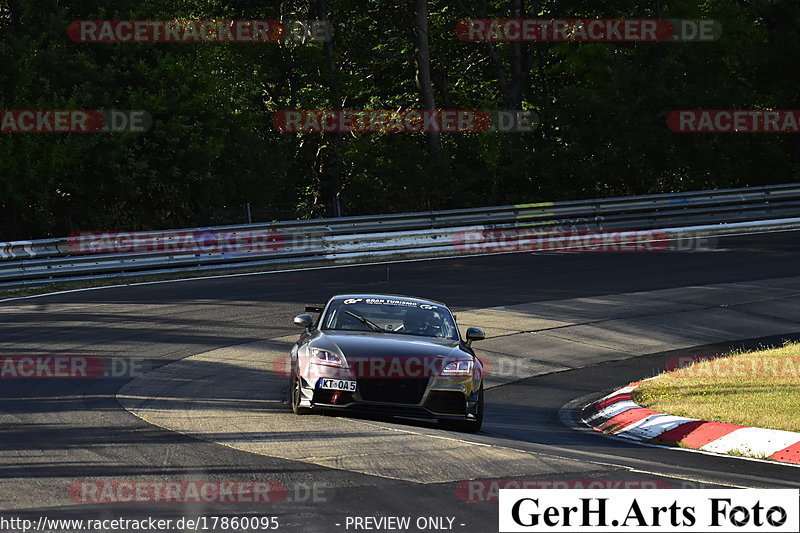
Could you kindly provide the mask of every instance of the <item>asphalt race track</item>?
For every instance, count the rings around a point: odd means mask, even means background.
[[[508,479],[550,481],[600,480],[674,488],[739,487],[800,487],[800,469],[774,463],[631,444],[576,427],[571,408],[665,366],[667,359],[800,338],[800,241],[796,232],[719,239],[717,251],[634,254],[517,254],[227,277],[110,288],[0,302],[0,356],[80,355],[141,361],[151,371],[141,376],[98,379],[7,379],[0,383],[0,515],[93,518],[131,516],[257,515],[278,517],[281,531],[344,531],[347,516],[451,517],[453,530],[497,531],[497,504],[485,500],[485,485],[464,485],[469,479]],[[271,372],[296,331],[291,319],[308,303],[323,303],[332,293],[373,292],[418,295],[447,302],[459,316],[461,328],[481,319],[490,338],[475,347],[499,366],[516,361],[518,371],[499,375],[486,394],[487,410],[483,430],[474,436],[443,431],[431,423],[324,416],[294,417],[283,403],[285,380]],[[287,486],[286,499],[275,503],[172,504],[76,502],[69,486],[86,481],[172,481],[185,479],[271,481]]]

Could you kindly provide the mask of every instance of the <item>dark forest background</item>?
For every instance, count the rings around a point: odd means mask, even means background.
[[[800,3],[795,0],[317,0],[307,1],[205,0],[0,0],[0,109],[142,109],[154,116],[153,129],[146,133],[88,134],[0,134],[0,241],[64,235],[79,230],[158,229],[245,222],[247,203],[254,221],[332,216],[338,200],[341,215],[352,215],[453,208],[794,182],[800,165],[800,136],[788,134],[674,134],[666,128],[666,115],[672,109],[800,109]],[[526,134],[280,134],[272,128],[272,114],[279,109],[531,109],[541,115],[541,128]],[[712,18],[722,23],[723,37],[715,42],[612,44],[584,43],[472,43],[460,41],[453,31],[458,20],[468,18]],[[65,28],[74,19],[325,19],[335,35],[330,43],[228,44],[80,44],[70,41]]]

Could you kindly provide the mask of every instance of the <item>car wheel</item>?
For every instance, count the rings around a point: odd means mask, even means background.
[[[439,420],[439,426],[447,430],[475,433],[481,429],[483,419],[484,407],[484,393],[483,384],[481,381],[477,405],[476,420],[455,420],[445,419]]]
[[[300,378],[294,374],[292,374],[291,385],[291,405],[293,413],[297,415],[304,415],[309,413],[311,409],[300,406],[301,394],[301,385]]]

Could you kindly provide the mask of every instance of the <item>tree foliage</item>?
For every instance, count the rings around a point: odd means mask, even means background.
[[[0,240],[54,236],[80,230],[149,229],[243,222],[246,203],[258,221],[337,214],[353,215],[753,185],[795,181],[800,161],[800,136],[788,134],[675,134],[666,127],[666,114],[675,109],[793,109],[800,100],[800,73],[793,65],[800,54],[800,6],[794,0],[622,0],[600,3],[588,0],[307,0],[89,0],[81,3],[52,0],[0,0],[0,109],[145,109],[155,120],[147,133],[82,134],[0,133]],[[420,134],[281,134],[272,127],[272,114],[281,109],[421,109],[434,106],[440,109],[527,109],[541,115],[541,127],[525,134],[445,133],[434,138]],[[723,36],[716,42],[608,43],[481,43],[460,41],[453,30],[461,18],[714,18],[722,24]],[[68,39],[66,26],[76,19],[322,19],[334,28],[331,43],[227,44],[80,44]]]

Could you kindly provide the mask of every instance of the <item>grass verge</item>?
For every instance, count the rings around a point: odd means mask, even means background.
[[[697,419],[781,430],[800,432],[800,343],[786,343],[781,347],[748,352],[735,352],[711,359],[695,362],[688,366],[662,374],[638,387],[633,393],[632,398],[638,405],[660,412]]]

